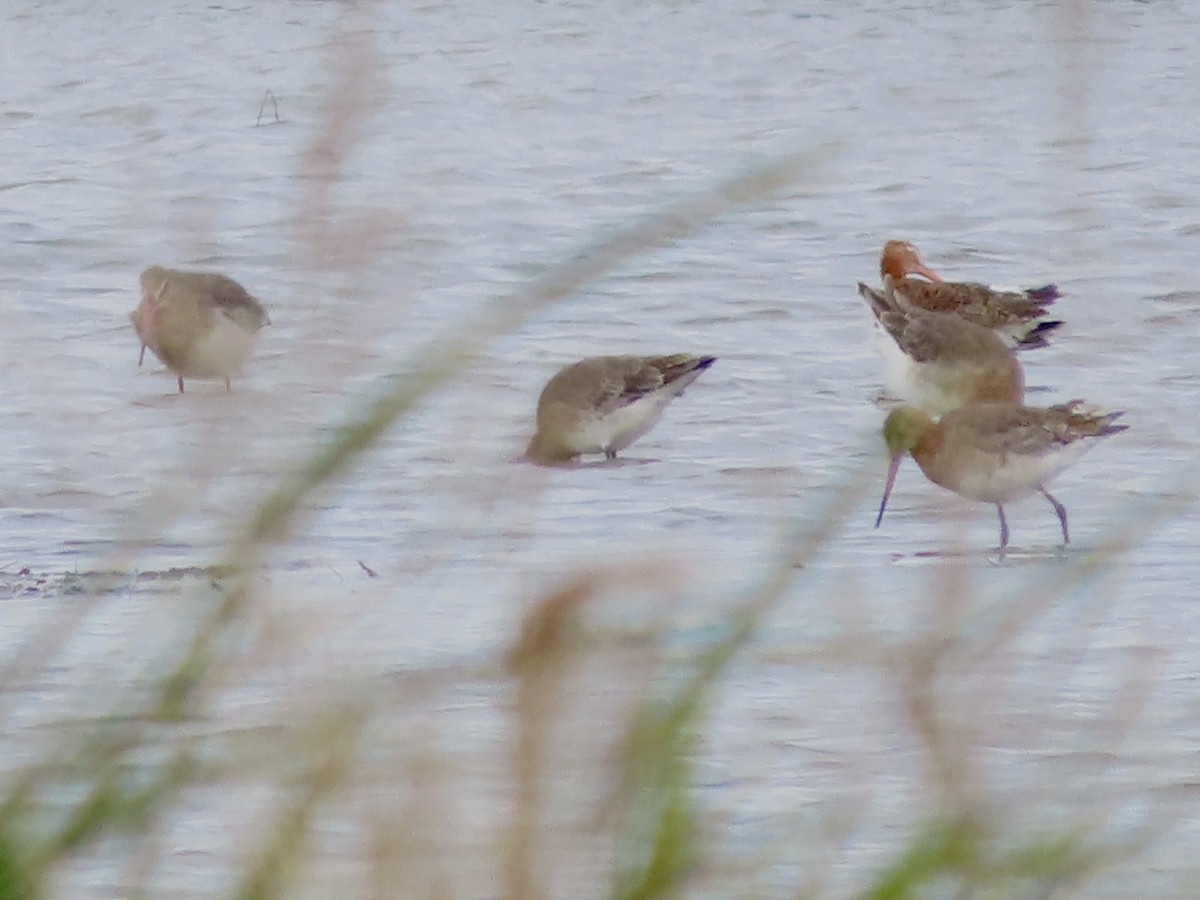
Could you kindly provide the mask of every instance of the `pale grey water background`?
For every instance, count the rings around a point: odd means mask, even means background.
[[[865,465],[881,479],[879,375],[855,281],[874,278],[882,241],[906,236],[947,276],[1010,283],[1058,283],[1066,326],[1053,348],[1024,356],[1035,403],[1081,398],[1127,411],[1128,432],[1104,443],[1055,483],[1081,552],[1117,532],[1147,500],[1196,487],[1200,225],[1200,8],[1187,2],[991,3],[476,3],[364,6],[356,17],[339,3],[114,4],[14,2],[0,12],[0,247],[0,568],[47,576],[131,564],[119,541],[153,535],[131,563],[146,572],[212,563],[234,523],[281,469],[416,345],[621,224],[776,153],[841,141],[821,171],[785,198],[728,217],[675,247],[642,258],[496,343],[477,369],[389,439],[274,558],[266,578],[282,619],[303,622],[317,648],[303,665],[240,687],[230,710],[249,719],[325,672],[376,674],[489,652],[511,631],[528,596],[578,565],[652,555],[671,559],[694,588],[675,609],[684,642],[773,559],[786,522],[813,516]],[[889,713],[896,700],[876,674],[790,665],[811,641],[855,628],[897,639],[929,626],[942,549],[963,553],[973,606],[997,614],[1017,591],[1060,570],[1054,513],[1037,497],[1009,509],[1016,558],[994,566],[995,512],[954,502],[907,464],[881,531],[872,528],[879,483],[780,610],[725,692],[703,770],[715,804],[739,808],[733,836],[752,848],[842,808],[848,783],[870,796],[871,818],[844,848],[830,882],[846,888],[894,849],[898,825],[919,795],[918,756]],[[1187,896],[1200,824],[1189,795],[1200,780],[1197,514],[1194,507],[1155,532],[1106,578],[1066,595],[1009,654],[987,759],[1017,805],[1062,781],[1050,809],[1087,810],[1100,785],[1113,789],[1105,823],[1131,827],[1167,807],[1182,818],[1154,848],[1101,885],[1094,896]],[[721,360],[629,454],[647,464],[545,473],[515,466],[541,383],[564,361],[600,352],[709,351]],[[264,299],[274,320],[235,393],[199,383],[181,398],[157,363],[136,369],[137,342],[128,324],[140,270],[149,263],[220,268]],[[78,686],[123,671],[131,637],[147,652],[186,599],[133,588],[86,619],[80,640],[22,696],[8,727],[78,713]],[[352,97],[366,98],[329,211],[314,205],[313,150],[348,58],[362,65]],[[163,882],[202,896],[219,892],[224,831],[201,814],[171,837]],[[76,595],[15,590],[0,610],[6,648]],[[64,895],[121,896],[120,875],[83,865]],[[1103,730],[1131,678],[1147,696],[1128,736]],[[462,700],[463,733],[495,733],[484,699]],[[347,254],[317,265],[312,234],[350,234]],[[253,127],[265,90],[277,96],[283,123]]]

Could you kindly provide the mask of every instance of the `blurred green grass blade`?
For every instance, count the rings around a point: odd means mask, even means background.
[[[36,887],[37,880],[32,873],[27,860],[20,850],[16,839],[10,830],[11,824],[7,820],[0,824],[0,900],[35,900],[43,895]]]
[[[618,836],[613,895],[616,900],[645,900],[675,896],[699,858],[699,829],[691,769],[702,722],[710,707],[712,692],[739,653],[756,635],[761,621],[805,567],[841,529],[870,482],[857,470],[843,487],[833,493],[827,509],[815,517],[816,525],[800,524],[785,537],[775,564],[727,617],[723,635],[694,658],[682,685],[667,699],[646,701],[635,721],[627,749],[624,791],[627,812],[625,822]]]
[[[960,819],[952,821],[936,821],[928,825],[914,840],[898,860],[881,874],[875,885],[862,896],[862,900],[909,900],[923,896],[922,889],[932,881],[943,876],[960,874],[978,863],[980,835],[971,821]]]

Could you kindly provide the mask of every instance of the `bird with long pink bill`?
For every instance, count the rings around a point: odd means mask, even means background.
[[[897,301],[906,309],[919,309],[929,312],[953,313],[966,320],[993,330],[1010,346],[1028,349],[1046,346],[1048,336],[1063,325],[1062,321],[1048,318],[1050,305],[1062,295],[1054,283],[1022,290],[1002,290],[978,283],[946,281],[925,263],[916,247],[908,241],[889,240],[881,253],[880,272],[884,285],[895,293]]]
[[[1000,527],[999,555],[1003,558],[1010,540],[1004,505],[1038,492],[1051,503],[1060,522],[1064,545],[1070,542],[1066,508],[1045,488],[1048,481],[1072,464],[1098,440],[1126,430],[1127,426],[1114,424],[1122,412],[1102,412],[1085,407],[1080,399],[1062,405],[1040,408],[1003,404],[974,404],[955,409],[937,422],[924,411],[911,407],[901,407],[889,413],[882,432],[892,459],[875,527],[880,526],[901,462],[909,453],[929,480],[966,498],[996,505]]]

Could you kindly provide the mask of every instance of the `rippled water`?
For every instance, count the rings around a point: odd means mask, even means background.
[[[284,594],[319,595],[295,614],[322,612],[328,651],[370,671],[488,649],[513,626],[522,597],[577,565],[657,551],[677,561],[697,590],[682,620],[699,624],[773,560],[787,521],[811,519],[858,473],[881,479],[879,372],[854,282],[875,277],[879,248],[889,236],[915,240],[933,266],[953,278],[1060,286],[1066,327],[1052,348],[1023,356],[1035,403],[1081,398],[1126,411],[1129,427],[1055,482],[1070,513],[1076,554],[1114,536],[1154,500],[1196,486],[1200,227],[1200,10],[1187,3],[830,3],[381,4],[94,4],[16,0],[1,13],[0,208],[0,568],[55,574],[130,564],[147,571],[206,565],[219,555],[240,512],[418,345],[616,227],[780,151],[833,145],[821,170],[778,201],[727,215],[698,235],[637,260],[495,343],[479,366],[392,435],[353,476],[324,496],[301,535],[275,555],[266,579]],[[1106,579],[1071,592],[1012,658],[997,757],[1023,747],[1010,779],[1037,781],[1082,743],[1062,722],[1105,713],[1114,672],[1149,653],[1156,659],[1146,707],[1116,766],[1096,775],[1136,794],[1195,782],[1199,519],[1194,508],[1157,529]],[[874,482],[843,532],[811,567],[760,643],[769,661],[853,623],[886,636],[908,634],[937,616],[927,599],[949,545],[983,610],[1060,571],[1056,518],[1040,497],[1010,507],[1014,559],[994,565],[995,513],[950,499],[907,464],[882,529],[873,530]],[[838,681],[763,660],[738,669],[716,727],[715,759],[751,761],[718,774],[762,813],[745,831],[774,828],[799,769],[851,742],[884,766],[913,767],[912,748],[897,742],[879,679]],[[720,360],[629,455],[645,464],[546,472],[515,466],[541,384],[562,363],[587,354],[667,351],[714,352]],[[128,322],[141,268],[152,263],[221,269],[263,299],[274,321],[235,392],[199,383],[182,397],[158,364],[136,368],[137,342]],[[1188,868],[1200,828],[1193,819],[1153,856],[1163,886]],[[38,592],[5,603],[10,635],[62,598]],[[101,639],[167,612],[133,607]],[[281,122],[255,126],[265,91],[277,98]],[[908,802],[879,775],[884,801]]]

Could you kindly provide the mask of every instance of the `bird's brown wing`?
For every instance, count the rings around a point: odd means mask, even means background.
[[[1034,292],[997,291],[983,284],[955,282],[930,282],[906,277],[895,285],[895,291],[904,305],[934,312],[952,312],[980,325],[992,328],[1019,322],[1028,322],[1047,314],[1049,305],[1057,295],[1057,291],[1048,300]]]
[[[1084,438],[1103,436],[1125,430],[1126,426],[1112,424],[1122,413],[1100,413],[1084,409],[1080,400],[1066,404],[1043,408],[1035,408],[1002,404],[984,404],[962,407],[943,419],[943,426],[956,432],[955,439],[965,442],[981,451],[994,454],[1039,454],[1056,445],[1067,445]]]
[[[200,284],[218,309],[245,330],[253,332],[270,323],[269,317],[261,303],[237,282],[226,276],[214,273],[201,273],[196,276]]]

